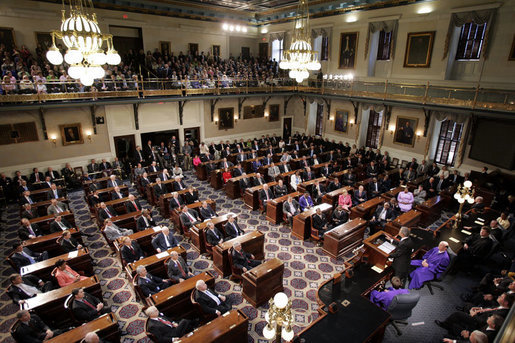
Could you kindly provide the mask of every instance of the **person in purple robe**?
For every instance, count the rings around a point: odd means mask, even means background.
[[[411,281],[409,285],[409,289],[418,289],[422,287],[425,281],[433,280],[441,275],[445,270],[449,264],[450,260],[447,250],[449,244],[445,241],[441,241],[437,247],[431,249],[423,256],[423,260],[412,260],[411,265],[419,267],[410,274]]]
[[[405,187],[403,191],[399,193],[397,198],[399,207],[402,212],[407,212],[411,210],[413,205],[414,199],[413,193],[409,192],[408,187]]]
[[[391,280],[392,287],[390,287],[382,292],[376,290],[372,290],[370,294],[370,299],[372,302],[386,311],[387,311],[390,304],[393,300],[396,295],[401,294],[410,294],[409,290],[401,288],[402,286],[402,282],[400,278],[394,275]]]

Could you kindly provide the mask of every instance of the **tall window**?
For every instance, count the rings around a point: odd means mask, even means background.
[[[462,26],[456,55],[456,60],[479,60],[484,41],[484,37],[486,29],[486,24],[479,25],[472,23],[468,23]]]
[[[271,59],[275,59],[276,62],[280,62],[282,57],[283,47],[283,40],[275,39],[272,43]]]
[[[436,162],[445,165],[454,166],[456,154],[458,150],[462,132],[463,128],[463,124],[457,123],[451,120],[446,120],[442,123],[438,140],[437,149],[435,159]]]
[[[379,144],[381,125],[382,127],[383,112],[377,112],[371,109],[369,115],[368,127],[367,132],[366,143],[366,147],[377,148]]]
[[[321,61],[327,61],[328,59],[328,44],[329,42],[328,37],[323,37],[325,36],[320,35],[313,40],[313,45],[315,52],[316,50],[318,54],[317,58]]]
[[[379,39],[377,56],[377,60],[389,60],[390,58],[391,49],[392,31],[388,32],[381,30],[379,33]]]

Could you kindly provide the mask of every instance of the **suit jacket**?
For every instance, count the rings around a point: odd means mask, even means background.
[[[55,207],[58,206],[62,213],[63,212],[68,211],[69,209],[67,205],[65,203],[61,202],[57,202],[57,205],[56,206],[52,205],[49,205],[47,209],[48,216],[49,215],[55,215],[58,213],[58,209]]]
[[[164,283],[162,278],[152,275],[149,273],[147,273],[146,278],[143,278],[139,277],[137,283],[141,290],[143,294],[147,297],[148,297],[153,294],[157,293],[162,290],[164,285],[162,284]]]
[[[387,221],[388,219],[392,220],[395,218],[395,214],[394,211],[390,208],[388,208],[385,214],[385,218],[384,221]],[[378,206],[376,210],[374,215],[377,221],[381,220],[379,218],[379,217],[384,208],[384,206]]]
[[[368,193],[372,195],[377,195],[381,193],[383,188],[381,183],[378,180],[377,185],[377,192],[376,189],[376,183],[371,182],[371,183],[368,184]]]
[[[113,200],[120,199],[125,197],[123,193],[120,191],[119,195],[117,192],[113,191],[111,193],[111,199]]]
[[[24,324],[20,322],[16,327],[14,334],[15,337],[18,342],[29,343],[42,343],[46,335],[46,330],[50,329],[36,314],[32,313],[31,318],[28,325]]]
[[[320,192],[313,184],[312,193],[313,198],[317,199],[322,197],[326,192],[325,187],[321,184],[319,184],[319,186]]]
[[[288,190],[287,186],[283,184],[283,186],[276,185],[274,188],[274,193],[276,197],[281,197],[287,194],[288,194]]]
[[[141,216],[137,221],[137,229],[138,231],[142,231],[148,228],[156,226],[156,224],[152,217],[149,221],[148,217],[146,223],[145,220],[143,216]]]
[[[378,175],[378,167],[374,165],[373,168],[370,164],[367,168],[367,174],[369,177],[373,177]]]
[[[335,210],[332,214],[332,220],[338,225],[339,225],[348,221],[349,217],[347,211],[343,210],[339,211]]]
[[[20,205],[23,205],[27,203],[35,203],[34,199],[31,199],[33,198],[29,196],[28,199],[24,196],[21,196],[19,201]],[[29,200],[30,198],[30,202]]]
[[[236,238],[236,237],[244,234],[244,232],[239,226],[235,220],[232,224],[228,222],[225,224],[224,228],[226,233],[228,237],[228,239]]]
[[[169,234],[166,238],[168,239],[169,246],[166,245],[165,236],[162,232],[155,236],[155,237],[152,241],[153,248],[154,247],[157,251],[158,247],[161,251],[165,251],[171,247],[175,247],[179,245],[178,241],[177,240],[171,232]]]
[[[21,218],[25,218],[30,220],[31,219],[38,217],[39,217],[39,215],[35,209],[31,209],[30,211],[26,210],[23,211],[21,215]]]
[[[311,171],[310,173],[306,172],[304,172],[302,173],[302,177],[303,181],[307,181],[311,180],[315,178],[315,176],[314,172]]]
[[[107,187],[109,188],[119,186],[117,187],[123,186],[123,184],[120,180],[116,179],[115,180],[115,184],[110,178],[107,182]]]
[[[263,177],[259,178],[255,177],[257,178],[254,178],[253,182],[254,186],[257,186],[265,184],[266,182]]]
[[[153,319],[148,319],[148,325],[147,330],[154,335],[157,339],[159,343],[170,343],[172,338],[179,336],[179,332],[178,328],[172,327],[161,322]],[[165,320],[172,322],[169,318],[162,316],[159,317]]]
[[[183,195],[187,204],[191,204],[197,201],[199,201],[198,192],[196,191],[194,191],[192,195],[190,192],[187,192],[183,194]]]
[[[144,257],[144,253],[139,245],[136,241],[132,241],[132,250],[128,247],[124,245],[121,249],[121,253],[122,257],[126,262],[126,263],[130,263],[134,262],[138,260],[142,257]]]
[[[28,294],[23,291],[23,289],[14,285],[10,285],[8,289],[8,293],[9,297],[13,300],[14,303],[18,304],[20,300],[23,300],[31,298]],[[22,276],[23,283],[29,286],[31,286],[37,288],[41,291],[41,288],[38,283],[39,282],[39,278],[33,275],[29,274]]]
[[[356,178],[355,174],[351,173],[347,173],[343,175],[343,183],[345,183],[345,185],[352,185],[356,182]]]
[[[24,226],[22,226],[18,231],[18,235],[21,240],[25,240],[29,239],[29,237],[30,233],[28,228]],[[32,231],[33,231],[36,236],[40,236],[43,234],[42,233],[38,225],[34,223],[35,224],[31,224]]]
[[[163,194],[167,193],[167,189],[165,185],[163,184],[159,185],[157,184],[153,186],[153,190],[156,200],[158,200]]]
[[[101,208],[99,208],[98,214],[101,220],[104,221],[105,221],[105,219],[109,218],[109,216],[106,210]],[[106,206],[107,209],[111,215],[112,216],[116,216],[118,215],[115,209],[111,206]]]
[[[173,184],[173,187],[174,191],[179,191],[187,188],[185,184],[184,185],[184,181],[179,182],[175,181]]]
[[[309,206],[313,206],[313,202],[310,196],[309,195],[306,201],[306,198],[303,196],[301,196],[299,202],[299,204],[302,212],[303,210]]]
[[[490,252],[493,242],[489,237],[482,238],[478,235],[472,235],[465,240],[469,247],[468,252],[476,257],[483,258]]]
[[[215,246],[218,244],[219,240],[224,238],[223,234],[215,227],[214,229],[215,233],[214,234],[213,230],[207,230],[206,233],[206,240],[210,245]]]
[[[294,199],[292,199],[292,204],[290,205],[291,204],[287,201],[286,200],[283,204],[283,213],[289,212],[288,213],[294,216],[299,213],[300,213],[300,207],[298,202]]]
[[[174,197],[170,198],[169,202],[169,206],[170,210],[173,210],[180,207],[184,205],[184,202],[180,196],[176,198],[178,199],[172,198]],[[177,200],[180,203],[178,204],[177,205]]]
[[[355,190],[357,191],[354,191],[354,197],[357,202],[362,202],[358,199],[362,198],[364,199],[363,202],[366,201],[367,201],[367,192],[364,190],[360,195],[359,190]]]
[[[252,187],[253,185],[253,183],[252,178],[243,178],[239,180],[240,188],[243,191],[248,188]]]
[[[105,163],[102,162],[98,164],[99,169],[102,170],[111,169],[111,164],[109,162],[105,162]]]
[[[234,168],[232,171],[232,173],[233,177],[237,177],[242,175],[243,171],[243,169],[239,168]]]
[[[131,201],[126,201],[125,204],[126,209],[128,213],[140,211],[142,210],[142,207],[137,199],[135,199],[134,202],[136,203],[137,209],[136,209]]]
[[[265,191],[264,189],[260,190],[259,197],[260,201],[261,201],[264,203],[273,199],[274,199],[274,195],[272,189],[269,188],[265,193]],[[269,199],[268,201],[267,199],[267,194]]]
[[[30,178],[29,179],[30,183],[34,183],[37,182],[36,173],[31,173],[33,174],[30,174]],[[38,172],[37,174],[39,175],[39,181],[41,182],[45,180],[44,174],[42,172]]]
[[[18,267],[18,271],[22,267],[31,264],[30,260],[22,254],[20,253],[14,253],[10,258],[13,263]],[[42,253],[39,253],[31,251],[30,249],[25,247],[23,251],[30,256],[36,261],[37,261],[42,258]]]
[[[251,264],[250,265],[251,254],[247,253],[242,250],[239,252],[234,249],[232,251],[232,258],[234,266],[240,269],[245,268],[248,270],[253,268]]]
[[[215,217],[216,215],[215,211],[212,208],[209,204],[208,204],[207,208],[201,207],[200,208],[200,215],[203,220],[205,220],[212,217]]]
[[[62,190],[60,189],[56,189],[55,192],[57,193],[57,197],[52,189],[49,189],[47,193],[47,198],[50,199],[55,199],[62,198],[64,196]]]
[[[87,168],[88,174],[91,174],[95,172],[99,171],[98,165],[97,164],[93,164],[91,163],[87,165]]]
[[[325,215],[323,212],[320,216],[316,214],[312,216],[312,224],[314,228],[320,231],[320,230],[324,230],[324,226],[328,223],[325,217]]]
[[[189,228],[194,224],[194,223],[189,216],[184,213],[181,213],[179,217],[183,226],[188,229]],[[196,211],[189,209],[188,212],[191,215],[195,218],[195,221],[200,221],[200,219]]]
[[[60,232],[64,231],[55,220],[50,224],[50,232]],[[67,229],[71,229],[72,227],[72,225],[66,220],[67,219],[61,218],[61,222],[66,228]]]
[[[390,258],[394,258],[392,265],[396,276],[401,275],[407,273],[410,263],[411,259],[411,255],[413,248],[413,243],[410,237],[406,238],[408,239],[401,240],[398,244],[396,249],[390,254]]]
[[[173,281],[177,283],[180,281],[179,279],[184,277],[181,272],[179,268],[174,260],[170,259],[167,270],[168,277]],[[178,256],[177,264],[178,262],[186,275],[188,274],[189,270],[188,266],[184,260],[181,256]]]
[[[100,313],[95,309],[92,308],[80,300],[74,299],[71,307],[74,315],[77,319],[81,321],[88,322],[98,317]],[[84,293],[84,299],[92,305],[96,307],[101,301],[95,297],[85,292]]]
[[[79,244],[80,244],[75,238],[71,237],[69,238],[71,239],[67,240],[63,239],[61,242],[61,247],[67,252],[76,251]]]

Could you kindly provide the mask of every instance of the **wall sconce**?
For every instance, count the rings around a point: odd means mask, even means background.
[[[389,131],[391,135],[393,135],[395,130],[395,125],[390,125],[389,127]]]
[[[423,134],[422,131],[418,131],[416,132],[417,140],[418,141],[419,141]]]
[[[331,115],[329,118],[330,121],[334,121],[334,115]]]
[[[92,132],[89,130],[87,130],[86,133],[86,135],[90,143],[92,142]]]
[[[269,112],[267,111],[264,112],[264,116],[266,119],[269,115]]]
[[[50,139],[54,146],[55,148],[56,146],[56,140],[57,138],[55,134],[54,134],[50,136]]]
[[[353,126],[355,123],[354,124],[354,119],[350,119],[349,122],[350,126],[353,127]]]
[[[218,125],[218,117],[214,117],[214,124],[217,125]]]
[[[234,122],[236,123],[238,120],[238,115],[235,114],[234,117]]]

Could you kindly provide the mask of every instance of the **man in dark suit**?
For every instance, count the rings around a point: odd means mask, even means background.
[[[16,265],[19,271],[23,266],[28,265],[45,260],[49,258],[47,250],[41,253],[31,251],[29,248],[23,246],[23,242],[15,242],[13,246],[14,253],[10,257],[11,261]]]
[[[356,204],[360,204],[368,200],[367,193],[362,185],[361,184],[358,188],[358,190],[354,191],[354,200]]]
[[[458,334],[452,336],[460,337],[461,339],[457,340],[446,338],[442,339],[444,343],[451,343],[456,342],[460,343],[473,342],[481,342],[477,336],[482,336],[487,339],[487,342],[494,342],[497,335],[499,331],[502,326],[505,319],[498,314],[493,314],[488,317],[486,321],[487,325],[482,327],[480,330],[468,331],[470,330],[463,330]],[[487,305],[482,307],[488,307]]]
[[[185,230],[189,230],[193,225],[201,222],[201,220],[197,212],[197,211],[190,209],[186,206],[183,206],[179,218]]]
[[[436,192],[438,193],[440,192],[448,187],[448,183],[443,174],[441,174],[438,179],[436,183]]]
[[[347,211],[345,211],[341,205],[338,205],[334,212],[333,210],[332,216],[332,220],[334,224],[335,227],[343,224],[347,222],[349,218],[349,215]]]
[[[237,242],[233,244],[232,257],[233,263],[236,268],[242,269],[244,273],[262,263],[260,261],[255,259],[255,256],[242,250],[241,243]]]
[[[177,192],[173,192],[172,195],[172,196],[169,201],[169,207],[170,211],[172,211],[181,207],[184,205],[184,202]]]
[[[237,177],[242,175],[243,173],[244,172],[242,167],[240,163],[238,163],[234,169],[233,168],[232,173],[233,177]]]
[[[260,173],[256,173],[256,175],[253,181],[253,185],[256,186],[263,185],[267,183]]]
[[[111,164],[107,161],[105,160],[107,159],[102,159],[102,162],[98,164],[99,170],[101,171],[109,169],[111,169]]]
[[[42,235],[42,233],[39,227],[36,223],[32,224],[30,222],[27,218],[22,218],[21,222],[22,226],[21,227],[18,231],[18,235],[21,240],[25,240],[37,237]]]
[[[179,245],[178,241],[170,231],[168,227],[165,226],[159,234],[155,236],[152,240],[152,244],[158,253],[159,252],[165,251],[173,247],[175,247]]]
[[[392,266],[394,272],[394,276],[398,276],[404,285],[406,280],[411,259],[411,255],[413,248],[413,243],[410,237],[410,229],[407,227],[401,227],[398,234],[401,238],[397,245],[396,249],[391,253],[389,257],[393,259]],[[396,241],[391,242],[395,245]]]
[[[230,213],[227,217],[228,221],[225,225],[224,229],[228,237],[227,239],[231,239],[235,238],[244,234],[244,232],[239,226],[236,221],[234,216]]]
[[[370,177],[377,177],[379,172],[378,169],[378,167],[376,166],[374,161],[372,161],[367,168],[367,176]]]
[[[343,183],[348,186],[352,186],[355,184],[356,180],[356,176],[352,171],[348,171],[350,172],[344,174],[343,177]]]
[[[56,184],[52,183],[50,188],[47,193],[47,199],[58,199],[64,197],[63,191],[62,190],[57,188]]]
[[[447,179],[447,183],[450,185],[457,185],[462,183],[463,181],[463,177],[459,175],[459,174],[458,170],[455,169],[452,174],[451,173]]]
[[[198,280],[196,283],[196,291],[194,295],[195,299],[202,308],[203,312],[215,315],[220,316],[231,309],[231,305],[226,303],[226,297],[222,295],[217,294],[215,291],[208,289],[207,284],[202,280]]]
[[[170,255],[170,260],[167,267],[167,272],[168,276],[174,283],[178,283],[190,278],[195,275],[191,272],[183,258],[175,251],[172,251]]]
[[[326,231],[331,229],[332,227],[325,217],[320,208],[316,208],[316,212],[314,216],[313,214],[312,221],[313,228],[315,228],[318,232],[319,238],[322,239],[323,235]]]
[[[343,186],[340,182],[338,178],[335,178],[333,182],[332,180],[329,184],[327,188],[327,192],[331,192],[338,189],[343,187]]]
[[[196,191],[192,186],[188,187],[188,192],[184,193],[183,194],[186,204],[192,204],[199,201],[198,193],[197,189]]]
[[[94,174],[91,176],[97,175],[92,173],[94,173],[99,171],[98,165],[95,160],[96,159],[92,159],[90,164],[87,165],[87,168],[88,174]]]
[[[35,202],[30,195],[30,191],[23,191],[22,195],[20,198],[20,202],[19,200],[20,205],[23,205],[27,203],[30,204],[34,204]]]
[[[272,189],[269,188],[268,184],[264,184],[262,189],[259,194],[259,199],[261,202],[263,206],[263,210],[265,214],[267,210],[267,206],[268,202],[274,199],[274,194],[272,190]]]
[[[157,163],[158,162],[154,161],[147,167],[148,172],[150,172],[154,173],[159,171],[160,170],[158,166],[157,167]]]
[[[115,209],[111,206],[108,206],[103,202],[100,203],[100,209],[99,207],[98,214],[99,218],[103,221],[105,221],[105,219],[113,217],[118,216],[118,214]]]
[[[34,297],[39,294],[52,290],[53,286],[51,281],[44,282],[34,275],[28,274],[22,277],[20,274],[12,274],[9,278],[11,284],[8,289],[7,292],[9,296],[15,304],[21,304],[25,303],[25,300]]]
[[[123,260],[127,263],[131,263],[139,260],[143,258],[144,258],[144,254],[141,248],[137,242],[136,241],[132,241],[129,237],[124,237],[122,241],[121,253]]]
[[[166,193],[167,193],[167,189],[166,188],[162,183],[160,178],[156,178],[156,183],[153,187],[153,189],[154,195],[156,200],[159,201],[160,197]]]
[[[209,219],[217,216],[216,212],[213,209],[207,202],[208,201],[204,201],[203,200],[202,205],[199,210],[200,210],[200,215],[203,220]]]
[[[223,235],[218,228],[216,228],[213,222],[210,221],[207,223],[206,238],[207,243],[211,245],[211,246],[215,246],[223,242],[224,241],[224,237]]]
[[[278,179],[278,184],[274,187],[273,192],[275,195],[275,197],[281,197],[286,195],[287,193],[288,195],[288,189],[286,185],[285,186],[282,179]]]
[[[54,171],[52,167],[49,167],[46,173],[45,172],[45,177],[50,177],[51,181],[54,181],[55,179],[59,179],[60,177],[59,173],[56,171]]]
[[[58,330],[51,330],[41,319],[38,315],[32,314],[26,310],[22,310],[17,313],[16,317],[19,320],[19,324],[14,326],[13,336],[16,340],[18,342],[36,343],[45,341],[53,337],[60,335],[64,331]]]
[[[73,227],[67,220],[63,218],[59,215],[57,215],[54,219],[54,220],[50,225],[50,232],[60,232],[71,229]]]
[[[179,191],[183,190],[187,188],[181,177],[176,177],[175,180],[174,184],[173,182],[173,187],[174,191]]]
[[[239,182],[240,190],[244,193],[246,189],[251,187],[253,186],[253,182],[252,178],[247,177],[247,175],[245,172],[241,175],[243,176],[240,180]]]
[[[118,187],[123,185],[123,183],[121,181],[117,180],[116,175],[111,175],[109,180],[107,182],[107,187],[110,188]]]
[[[137,230],[140,231],[146,230],[148,228],[155,227],[156,225],[155,221],[153,219],[150,211],[146,209],[145,208],[142,212],[141,216],[138,218],[137,223]]]
[[[145,310],[145,314],[149,317],[147,327],[148,332],[152,334],[157,340],[157,343],[170,343],[175,338],[180,338],[193,329],[193,324],[190,320],[186,319],[181,319],[180,323],[177,323],[164,316],[160,315],[159,310],[155,306],[151,306]]]
[[[428,199],[429,198],[434,197],[437,193],[436,189],[437,183],[437,181],[433,178],[435,177],[430,177],[429,180],[426,181],[424,188],[426,190]]]
[[[35,168],[34,167],[32,175],[31,173],[30,176],[29,180],[31,184],[42,182],[45,180],[43,173],[38,171],[38,168]]]
[[[480,231],[479,235],[475,234],[465,238],[463,247],[458,253],[454,263],[453,272],[460,270],[471,270],[474,266],[476,264],[485,258],[491,250],[493,243],[489,236],[491,229],[487,226],[483,226]]]
[[[303,173],[302,175],[302,179],[304,182],[309,181],[314,179],[315,177],[314,173],[312,172],[310,167],[307,167]]]
[[[373,197],[379,196],[382,192],[382,187],[381,183],[377,180],[377,177],[374,177],[372,182],[368,184],[368,194],[370,194],[372,198]]]
[[[394,211],[390,207],[390,202],[385,202],[382,206],[378,206],[376,210],[374,215],[370,221],[371,234],[376,232],[378,227],[381,229],[389,222],[393,220],[395,217]]]
[[[89,322],[100,316],[111,312],[110,306],[105,306],[101,301],[92,295],[85,292],[83,288],[77,288],[72,290],[72,294],[74,297],[71,307],[73,313],[76,319],[82,322]]]
[[[317,179],[313,185],[311,191],[312,197],[315,203],[321,203],[322,199],[322,198],[326,192],[324,185],[320,184],[320,183]]]
[[[125,202],[125,206],[128,213],[140,211],[142,211],[142,207],[139,202],[135,197],[135,196],[131,194],[128,196],[128,200]]]
[[[125,197],[124,195],[121,191],[119,187],[117,186],[118,187],[114,187],[114,189],[111,193],[111,199],[114,200],[120,199]]]
[[[32,205],[27,203],[23,205],[24,210],[21,215],[21,218],[32,219],[33,219],[40,216],[39,215],[36,210],[31,207],[31,206]]]
[[[145,266],[140,265],[136,269],[138,276],[137,284],[140,288],[145,297],[148,297],[172,285],[172,282],[150,274],[146,270]]]

